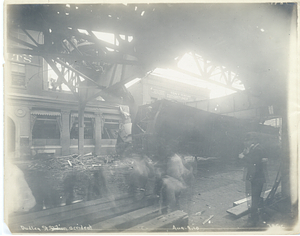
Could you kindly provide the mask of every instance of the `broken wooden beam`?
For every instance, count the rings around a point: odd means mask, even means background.
[[[110,206],[114,203],[123,202],[132,197],[129,195],[118,195],[120,196],[103,198],[95,200],[82,202],[74,204],[57,207],[36,212],[31,212],[23,214],[12,214],[9,218],[9,225],[12,229],[21,227],[19,225],[28,226],[26,225],[34,226],[38,226],[41,224],[53,224],[57,221],[71,219],[77,216],[75,212],[87,213],[88,209],[100,208]]]
[[[203,225],[210,221],[214,216],[215,215],[211,215],[210,217],[203,222]]]
[[[248,214],[249,212],[247,201],[245,202],[244,202],[238,205],[227,210],[226,212],[236,217],[241,217]]]
[[[70,160],[68,160],[68,164],[72,167],[72,162],[71,164]]]
[[[96,224],[92,225],[92,228],[98,231],[99,230],[107,232],[116,231],[121,231],[135,226],[136,225],[140,224],[143,222],[148,221],[154,218],[155,217],[159,216],[159,208],[155,206],[152,206],[140,209],[130,212],[126,214],[121,215],[108,220],[103,221]]]
[[[151,220],[135,226],[124,231],[122,231],[126,233],[143,232],[165,232],[176,231],[178,232],[183,231],[187,231],[188,229],[188,214],[182,211],[178,210],[165,215],[163,215],[155,218]]]
[[[237,201],[233,202],[233,206],[236,206],[241,204],[245,202],[247,202],[247,198],[242,198],[244,199],[241,199]],[[266,197],[271,191],[271,189],[267,190],[264,192],[265,199]],[[281,190],[281,189],[280,185],[277,189],[277,191]]]
[[[233,203],[234,207],[231,208],[226,211],[228,213],[238,218],[248,214],[249,212],[247,201],[247,198],[243,198],[245,199],[242,199]],[[264,200],[266,199],[268,195],[271,191],[271,189],[266,191],[265,192],[264,196],[265,194]],[[276,189],[279,190],[280,190],[280,186]],[[249,197],[249,201],[251,201],[251,197]]]

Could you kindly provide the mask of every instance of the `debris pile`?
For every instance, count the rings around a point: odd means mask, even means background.
[[[50,155],[34,159],[32,159],[28,162],[19,163],[18,165],[28,177],[29,175],[28,181],[35,181],[36,176],[42,176],[43,179],[47,179],[47,181],[51,187],[51,191],[57,191],[61,200],[60,204],[64,204],[66,197],[66,179],[71,179],[75,183],[74,190],[74,201],[86,200],[87,191],[91,184],[95,182],[95,172],[102,172],[106,183],[108,194],[117,195],[127,193],[128,189],[127,177],[131,169],[132,162],[126,159],[120,159],[116,156],[109,155],[103,156],[95,156],[90,153],[83,156],[80,156],[76,154],[55,157]],[[33,187],[36,187],[36,183],[32,182]],[[43,173],[39,175],[36,173]]]

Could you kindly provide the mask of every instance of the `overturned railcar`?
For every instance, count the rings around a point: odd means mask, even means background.
[[[279,129],[246,120],[239,119],[232,117],[212,113],[187,106],[183,104],[166,100],[161,100],[154,103],[141,106],[138,110],[137,114],[132,126],[133,147],[142,149],[144,153],[150,156],[159,155],[158,151],[162,145],[172,145],[176,152],[186,155],[202,157],[236,158],[243,149],[243,141],[247,132],[256,132],[261,139],[261,143],[267,148],[273,150],[278,149],[280,145]]]

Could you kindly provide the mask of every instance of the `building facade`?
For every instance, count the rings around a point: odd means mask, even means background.
[[[128,88],[131,93],[135,99],[136,103],[138,106],[151,103],[160,100],[164,99],[179,102],[185,104],[209,99],[209,95],[210,91],[207,89],[194,86],[188,84],[175,81],[165,78],[153,75],[150,74],[141,80],[137,83]]]
[[[6,66],[5,81],[5,148],[6,154],[18,158],[24,156],[33,156],[44,153],[59,155],[69,155],[78,152],[78,102],[72,92],[59,89],[52,89],[49,84],[51,79],[48,75],[48,66],[42,57],[37,56],[14,54],[9,54]],[[94,99],[86,105],[84,113],[84,149],[85,153],[93,152],[96,155],[109,154],[114,153],[119,129],[123,122],[124,118],[121,106],[100,100]],[[39,32],[30,32],[37,42],[42,43],[43,38]],[[27,41],[31,40],[26,35],[16,31],[15,37],[21,38]]]

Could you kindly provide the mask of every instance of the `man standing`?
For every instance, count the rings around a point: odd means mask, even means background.
[[[266,168],[267,159],[261,146],[259,143],[258,135],[255,133],[248,133],[245,142],[245,148],[243,152],[239,156],[239,158],[244,160],[245,166],[245,176],[244,176],[246,184],[246,194],[248,198],[251,193],[251,203],[247,206],[250,207],[250,215],[248,225],[252,227],[256,226],[259,221],[259,208],[262,208],[263,202],[263,195],[267,177]]]

